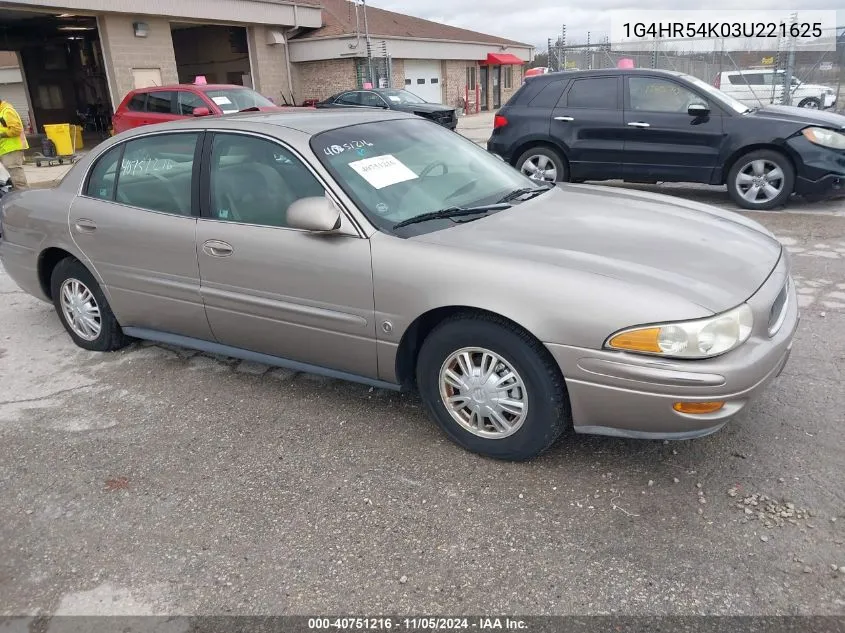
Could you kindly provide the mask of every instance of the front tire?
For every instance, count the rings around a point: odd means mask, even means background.
[[[528,334],[502,319],[485,315],[463,314],[440,323],[425,339],[417,361],[417,382],[426,410],[451,440],[468,450],[494,458],[518,461],[530,459],[544,452],[558,439],[570,422],[570,409],[562,376],[545,348]]]
[[[784,205],[794,189],[795,171],[787,157],[779,152],[771,150],[756,150],[741,156],[734,164],[728,174],[727,183],[729,194],[736,204],[743,208],[751,210],[767,210]]]
[[[799,103],[798,107],[802,108],[813,109],[821,109],[821,100],[817,98],[806,98]]]
[[[92,351],[115,351],[127,345],[129,340],[124,334],[103,293],[90,271],[79,261],[69,257],[59,262],[51,274],[51,294],[56,311],[62,324],[75,343],[80,347]]]
[[[526,176],[532,179],[548,182],[563,182],[569,179],[567,166],[563,158],[554,150],[548,147],[540,146],[524,151],[516,161],[516,167]]]

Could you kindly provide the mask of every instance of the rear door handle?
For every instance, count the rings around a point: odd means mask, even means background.
[[[75,222],[74,227],[77,233],[93,233],[97,228],[96,223],[91,220],[87,219],[80,219]]]
[[[564,116],[560,116],[558,117],[554,117],[554,120],[561,121],[570,122],[574,121],[574,117]]]
[[[641,128],[646,128],[650,127],[650,124],[643,122],[630,122],[626,125]]]
[[[207,240],[203,246],[203,251],[207,254],[214,257],[227,257],[233,255],[233,247],[229,244],[225,242],[217,240]]]

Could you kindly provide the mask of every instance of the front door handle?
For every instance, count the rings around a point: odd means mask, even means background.
[[[207,254],[214,257],[227,257],[233,255],[233,247],[229,244],[225,242],[217,240],[207,240],[203,246],[203,251]]]
[[[646,128],[650,127],[650,124],[643,122],[630,122],[626,125],[639,128]]]
[[[96,223],[91,220],[87,219],[80,219],[75,222],[74,227],[77,233],[92,233],[96,231],[97,227]]]
[[[564,116],[557,116],[559,117],[554,117],[554,120],[567,122],[571,122],[574,121],[574,117]]]

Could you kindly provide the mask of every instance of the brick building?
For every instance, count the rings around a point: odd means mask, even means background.
[[[427,100],[459,106],[467,102],[470,110],[499,108],[521,84],[524,64],[533,59],[534,48],[527,44],[371,7],[365,8],[347,0],[322,0],[323,26],[305,31],[290,40],[289,49],[294,68],[295,93],[298,99],[323,99],[341,90],[361,87],[367,82],[406,89]]]
[[[19,103],[21,113],[37,129],[52,123],[77,123],[88,112],[107,112],[115,108],[129,90],[139,87],[192,81],[202,75],[210,83],[232,83],[251,87],[280,104],[297,104],[368,84],[408,88],[427,100],[480,109],[498,108],[522,82],[522,65],[532,59],[534,50],[529,45],[370,7],[357,0],[151,0],[18,0],[0,3],[0,28],[5,34],[0,50],[6,60],[0,74]]]

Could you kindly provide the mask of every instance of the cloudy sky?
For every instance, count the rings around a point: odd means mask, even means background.
[[[610,10],[660,10],[673,9],[680,4],[669,0],[597,0],[570,4],[561,0],[481,0],[366,0],[369,5],[526,42],[545,50],[548,37],[555,39],[563,23],[567,24],[567,39],[569,43],[585,43],[587,31],[592,31],[591,39],[595,41],[610,35]],[[735,0],[711,0],[703,6],[718,20],[720,10],[736,9],[738,5],[747,10],[755,10],[756,20],[765,20],[767,9],[791,10],[839,10],[837,24],[845,27],[845,10],[841,10],[843,0],[749,0],[739,3]]]

